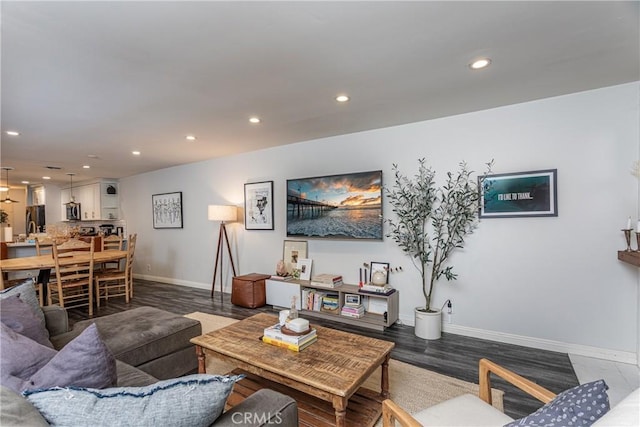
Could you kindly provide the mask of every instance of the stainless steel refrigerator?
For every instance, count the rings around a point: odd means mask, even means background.
[[[36,205],[32,206],[26,206],[26,234],[29,234],[30,232],[34,232],[32,222],[35,224],[35,232],[43,232],[46,224],[45,217],[45,205]]]

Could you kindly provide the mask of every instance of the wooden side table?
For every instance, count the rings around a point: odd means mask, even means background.
[[[269,276],[271,275],[255,273],[248,274],[234,277],[232,283],[232,289],[231,300],[232,304],[248,308],[255,308],[264,306],[266,303],[266,299],[265,280],[271,277]]]

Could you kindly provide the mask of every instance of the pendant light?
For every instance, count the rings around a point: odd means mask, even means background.
[[[18,203],[19,201],[11,199],[9,193],[10,193],[9,188],[9,170],[13,170],[13,168],[11,167],[2,167],[2,169],[6,171],[6,185],[7,191],[6,198],[1,201],[4,203],[8,203],[6,204],[14,203]]]
[[[65,205],[73,207],[75,207],[77,204],[73,195],[73,186],[72,177],[76,174],[74,173],[67,173],[67,174],[70,178],[70,201],[66,203],[65,204]]]

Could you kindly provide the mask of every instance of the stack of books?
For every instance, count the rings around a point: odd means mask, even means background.
[[[301,351],[317,341],[317,336],[316,329],[312,328],[308,333],[299,335],[289,335],[282,332],[280,324],[277,324],[264,329],[262,341],[269,344],[289,349],[297,352]]]
[[[343,306],[341,311],[341,315],[350,317],[359,318],[363,316],[365,312],[364,305],[350,306],[344,305],[346,306]]]
[[[322,306],[322,301],[326,293],[312,288],[304,288],[302,291],[301,307],[303,309],[315,311],[320,311]]]
[[[288,281],[293,280],[293,276],[285,276],[275,275],[271,275],[270,278],[271,279],[284,281]]]
[[[311,278],[311,286],[323,287],[328,288],[333,288],[339,286],[343,284],[343,280],[341,275],[327,274],[319,274]]]
[[[323,297],[322,298],[322,305],[321,310],[326,311],[331,311],[331,312],[335,311],[336,315],[339,305],[339,296],[340,295],[336,294],[326,293],[328,294]]]
[[[392,294],[396,290],[388,285],[381,286],[369,284],[365,284],[359,288],[359,293],[371,294],[388,295]]]

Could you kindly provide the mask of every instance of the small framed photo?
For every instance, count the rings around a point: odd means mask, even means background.
[[[244,189],[245,205],[244,209],[245,217],[245,230],[274,230],[274,224],[273,187],[273,181],[266,181],[257,183],[248,183],[244,185]]]
[[[481,200],[479,218],[545,217],[558,217],[557,182],[557,169],[543,170],[489,175],[480,182]]]
[[[289,240],[284,240],[283,247],[283,261],[285,265],[285,269],[287,273],[292,274],[293,269],[297,268],[298,260],[307,258],[307,241]]]
[[[298,260],[297,267],[300,271],[300,275],[299,279],[302,280],[310,280],[311,276],[312,264],[312,260],[307,258],[299,258]]]
[[[182,203],[182,192],[170,193],[156,194],[152,195],[153,225],[153,229],[178,228],[183,228]]]
[[[344,304],[347,306],[359,306],[361,303],[361,297],[360,295],[350,294],[345,294],[345,300]]]
[[[370,265],[370,276],[369,281],[373,283],[373,275],[378,272],[379,272],[383,273],[385,278],[384,283],[384,284],[388,284],[389,278],[389,273],[390,263],[382,262],[371,262]]]

